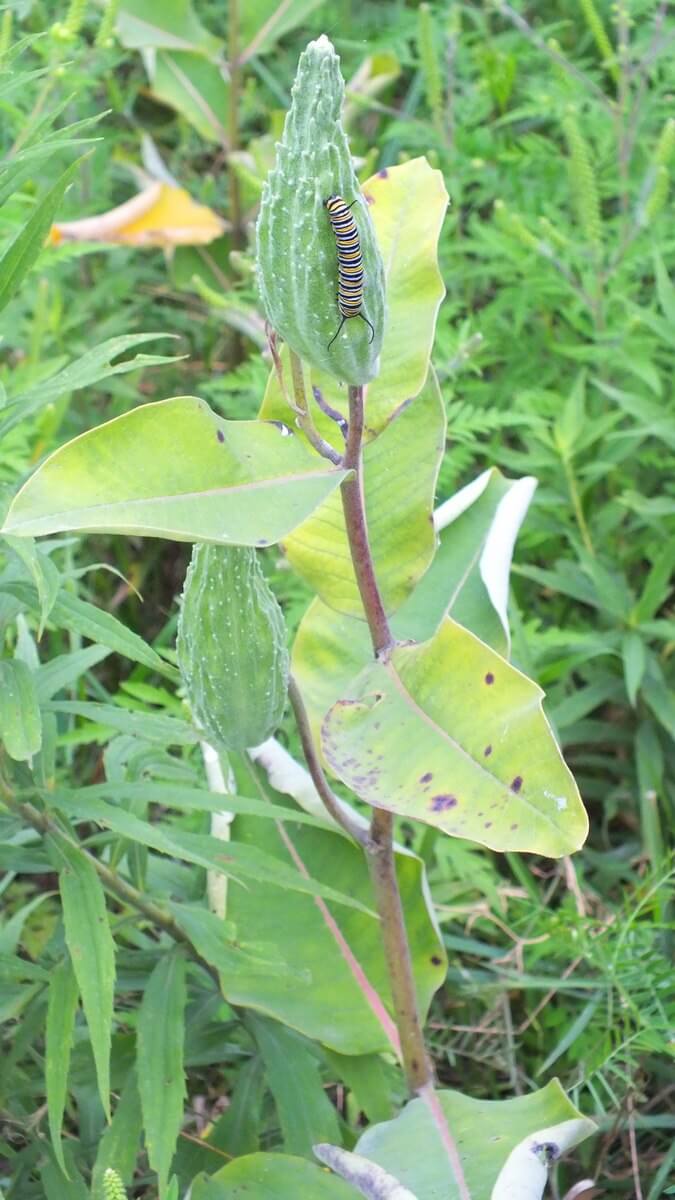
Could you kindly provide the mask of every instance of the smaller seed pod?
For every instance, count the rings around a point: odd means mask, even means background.
[[[283,614],[265,578],[254,548],[199,544],[194,546],[185,582],[178,626],[177,648],[179,668],[193,715],[211,742],[226,749],[239,750],[260,744],[274,732],[282,717],[288,685],[289,665]]]
[[[367,198],[360,192],[341,119],[344,85],[337,56],[329,40],[324,35],[308,46],[299,59],[292,97],[274,167],[264,187],[257,229],[257,266],[261,296],[271,326],[303,360],[354,386],[369,382],[378,372],[385,317],[385,289],[383,264],[368,211]],[[334,195],[343,198],[355,222],[363,268],[363,287],[359,315],[349,316],[332,344],[344,313],[338,307],[338,263],[336,237],[324,203]]]

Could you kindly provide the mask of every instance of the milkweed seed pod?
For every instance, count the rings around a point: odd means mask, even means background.
[[[177,648],[180,671],[193,714],[209,741],[226,749],[237,750],[260,744],[275,730],[283,713],[288,683],[289,659],[285,641],[285,626],[282,612],[265,579],[254,548],[199,544],[194,546],[185,582],[178,626]]]
[[[270,324],[300,358],[350,384],[365,384],[378,373],[385,316],[384,268],[369,215],[367,199],[360,192],[341,119],[344,86],[338,58],[330,42],[324,35],[307,47],[300,58],[281,141],[277,146],[277,159],[264,187],[257,229],[257,266],[261,296]],[[362,320],[349,317],[328,349],[343,315],[337,307],[338,267],[335,238],[324,206],[327,198],[339,195],[351,209],[358,231],[363,269]],[[373,328],[372,342],[368,322]]]
[[[127,1200],[127,1194],[121,1178],[117,1172],[111,1168],[107,1168],[104,1173],[103,1180],[103,1194],[104,1200]]]

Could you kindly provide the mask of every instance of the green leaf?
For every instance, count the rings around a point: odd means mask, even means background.
[[[437,1097],[459,1153],[469,1194],[477,1199],[507,1200],[517,1194],[525,1200],[540,1200],[546,1180],[548,1163],[595,1131],[593,1122],[583,1117],[565,1096],[557,1080],[553,1080],[544,1088],[531,1094],[504,1101],[477,1100],[453,1091],[438,1091]],[[437,1196],[457,1200],[460,1194],[436,1127],[423,1100],[417,1099],[408,1103],[399,1116],[393,1121],[368,1129],[357,1142],[356,1151],[388,1171],[419,1200],[430,1200]],[[542,1154],[542,1146],[552,1147],[548,1154]]]
[[[115,948],[110,929],[104,894],[95,869],[82,852],[62,839],[50,839],[58,859],[66,862],[59,875],[66,940],[79,989],[90,1035],[100,1096],[106,1116],[110,1119],[110,1055],[115,973]]]
[[[117,31],[122,45],[134,49],[167,49],[199,51],[207,55],[216,55],[222,46],[222,41],[211,34],[201,23],[194,12],[190,0],[164,0],[160,8],[154,0],[123,0],[117,18]]]
[[[132,359],[113,364],[113,360],[129,349],[160,337],[171,337],[175,335],[154,333],[127,335],[108,339],[36,386],[11,398],[0,422],[0,437],[4,436],[14,427],[63,395],[96,384],[109,377],[152,366],[176,361],[175,357],[139,354]]]
[[[285,3],[279,3],[279,0],[248,0],[240,12],[240,39],[245,48],[240,57],[241,61],[245,62],[254,55],[258,56],[269,52],[287,32],[306,21],[312,12],[326,0],[289,0]]]
[[[145,990],[138,1015],[137,1036],[137,1068],[146,1146],[151,1167],[157,1173],[160,1199],[165,1199],[171,1164],[183,1118],[183,1101],[186,1094],[184,1072],[184,1013],[186,1000],[185,961],[181,952],[174,950],[163,955],[153,971]]]
[[[251,950],[238,937],[235,941],[232,929],[220,917],[204,908],[171,902],[169,906],[177,922],[189,938],[198,953],[228,979],[235,973],[258,973],[266,975],[271,971],[285,976],[294,975],[297,981],[301,973],[290,969],[280,957],[277,946],[262,947],[258,944]]]
[[[89,1192],[74,1160],[73,1151],[68,1143],[64,1149],[68,1173],[65,1178],[56,1162],[50,1160],[43,1166],[40,1172],[40,1177],[44,1190],[45,1200],[63,1200],[67,1196],[68,1200],[89,1200]]]
[[[128,802],[132,808],[138,801],[183,811],[222,812],[225,803],[228,811],[278,821],[290,821],[325,828],[325,818],[271,803],[266,800],[228,794],[225,802],[222,793],[194,787],[152,782],[121,782],[115,779],[106,783],[81,787],[71,791],[61,788],[49,794],[56,804],[66,804],[68,813],[87,819],[99,819],[104,825],[108,806],[96,805],[104,797],[118,802]],[[116,806],[113,812],[120,812]]]
[[[66,958],[61,961],[53,972],[49,983],[48,1003],[46,1023],[45,1080],[49,1126],[52,1145],[59,1165],[64,1175],[68,1176],[61,1139],[61,1130],[65,1106],[75,1017],[79,996],[79,989],[70,959]]]
[[[507,605],[511,559],[515,539],[537,484],[532,476],[510,481],[493,467],[450,498],[434,513],[434,522],[439,534],[439,544],[430,567],[396,615],[393,627],[398,638],[422,641],[432,636],[445,616],[450,616],[501,654],[508,656],[510,645]]]
[[[247,1023],[264,1060],[268,1082],[274,1099],[280,1123],[284,1146],[288,1153],[311,1158],[313,1144],[317,1141],[340,1141],[340,1130],[336,1111],[324,1092],[318,1063],[307,1042],[296,1033],[282,1025],[260,1016],[248,1014]]]
[[[223,120],[229,109],[229,99],[230,89],[221,66],[200,54],[190,52],[159,50],[149,71],[152,93],[157,99],[173,108],[190,123],[205,140],[220,143],[227,142],[228,135]]]
[[[64,811],[86,820],[95,820],[122,836],[148,846],[164,854],[178,858],[209,870],[215,870],[234,878],[248,877],[286,889],[295,890],[313,896],[320,896],[366,913],[371,921],[375,914],[364,904],[345,893],[306,877],[285,861],[279,863],[272,855],[262,852],[257,847],[222,841],[209,835],[184,832],[178,829],[144,821],[127,811],[99,800],[80,801],[77,792],[71,795],[63,794],[55,796],[53,802]],[[226,803],[231,803],[228,795]]]
[[[389,613],[399,607],[429,565],[434,555],[436,539],[432,522],[432,510],[438,470],[445,445],[445,413],[436,378],[432,373],[423,392],[411,403],[402,406],[378,436],[365,447],[363,461],[365,507],[370,544],[384,605]],[[363,619],[363,609],[352,565],[339,493],[335,493],[282,543],[291,564],[330,607]]]
[[[447,618],[433,638],[422,644],[395,647],[388,661],[371,663],[327,714],[322,730],[323,752],[332,771],[367,803],[436,826],[446,832],[499,850],[522,850],[558,857],[581,847],[589,825],[574,781],[566,766],[541,708],[542,690],[453,620]]]
[[[366,1115],[371,1124],[393,1118],[404,1087],[402,1075],[398,1068],[378,1054],[351,1055],[343,1054],[324,1048],[324,1055],[331,1069],[347,1086],[352,1093],[357,1105]]]
[[[228,1108],[219,1119],[208,1139],[209,1144],[220,1148],[235,1156],[253,1153],[258,1149],[260,1130],[262,1126],[262,1109],[267,1087],[262,1060],[257,1054],[238,1070]]]
[[[269,1152],[244,1156],[211,1176],[200,1175],[192,1183],[191,1200],[237,1200],[248,1193],[266,1200],[353,1200],[359,1200],[359,1194],[345,1182],[304,1159]]]
[[[431,565],[393,617],[392,629],[398,641],[425,641],[433,635],[445,616],[450,616],[505,656],[510,646],[507,605],[510,567],[514,542],[536,486],[533,477],[507,481],[495,467],[483,473],[444,503],[434,514],[434,525],[440,532],[438,546]],[[300,683],[315,737],[319,742],[321,722],[329,708],[344,695],[344,690],[372,658],[371,642],[363,623],[339,614],[319,600],[312,602],[300,622],[293,648],[293,672]]]
[[[48,556],[40,552],[32,539],[6,537],[6,543],[21,560],[31,576],[37,592],[40,609],[40,619],[38,633],[38,641],[42,636],[45,625],[51,612],[60,588],[61,578],[58,570]],[[0,439],[3,433],[0,428]]]
[[[118,706],[96,702],[78,701],[54,701],[44,706],[47,711],[76,715],[99,724],[140,739],[167,745],[192,745],[199,741],[199,734],[188,722],[181,719],[158,713],[124,709]]]
[[[230,889],[227,912],[244,944],[257,943],[275,946],[279,955],[308,977],[302,987],[288,978],[242,972],[222,982],[229,1002],[260,1011],[344,1054],[361,1054],[391,1049],[393,1028],[388,974],[384,952],[373,921],[358,911],[319,902],[298,893],[287,893],[281,906],[270,878],[253,888]],[[284,823],[283,830],[270,822],[237,816],[232,828],[233,844],[256,848],[281,864],[295,859],[311,877],[321,878],[323,885],[341,889],[365,906],[372,905],[372,887],[362,851],[340,831]],[[409,851],[397,847],[396,868],[405,913],[420,1011],[425,1017],[433,995],[446,977],[445,955],[434,920],[425,900],[426,883],[422,861]],[[262,772],[233,757],[240,792],[254,789],[257,795],[277,796]]]
[[[623,635],[621,646],[624,672],[624,679],[630,705],[635,708],[638,691],[644,675],[647,662],[645,642],[639,632],[631,630]]]
[[[652,618],[669,596],[671,589],[673,568],[675,564],[675,545],[670,538],[654,556],[651,567],[644,584],[642,592],[634,610],[635,623],[640,624]]]
[[[44,242],[64,193],[67,187],[77,173],[83,160],[80,158],[70,165],[37,204],[29,220],[7,249],[0,263],[0,311],[4,308],[16,292],[43,248]]]
[[[118,618],[73,594],[64,590],[59,593],[52,607],[52,617],[56,624],[101,644],[172,679],[178,679],[178,672],[161,658],[139,635],[128,629]],[[2,584],[4,589],[30,607],[38,605],[35,590],[23,581],[8,581]]]
[[[29,760],[40,750],[42,739],[42,729],[35,675],[24,662],[18,659],[0,661],[0,738],[9,756],[18,761]]]
[[[8,512],[3,532],[30,536],[66,530],[104,531],[172,538],[181,541],[205,540],[224,544],[257,545],[278,541],[309,515],[334,490],[345,475],[306,450],[298,437],[288,436],[274,424],[251,421],[221,421],[201,399],[184,397],[142,406],[76,438],[50,456],[21,489]]]
[[[39,667],[35,673],[35,679],[38,697],[41,702],[49,701],[53,695],[72,684],[83,674],[110,654],[109,647],[94,645],[67,654],[57,655]]]
[[[658,252],[654,250],[653,254],[655,273],[656,289],[660,306],[670,325],[675,324],[675,288],[669,276],[662,259]]]
[[[112,1120],[99,1142],[92,1174],[92,1200],[105,1200],[103,1190],[103,1178],[109,1166],[115,1169],[125,1184],[130,1184],[133,1178],[142,1124],[141,1104],[135,1071],[131,1070],[127,1078],[118,1100]]]

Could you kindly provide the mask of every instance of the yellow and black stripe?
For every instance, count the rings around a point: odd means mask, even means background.
[[[362,311],[363,293],[363,268],[358,229],[350,210],[355,201],[349,207],[340,196],[334,195],[324,201],[336,239],[338,256],[338,291],[337,298],[338,308],[342,319],[336,333],[328,345],[328,350],[339,334],[346,320],[360,316],[371,330],[371,343],[374,337],[374,328]]]

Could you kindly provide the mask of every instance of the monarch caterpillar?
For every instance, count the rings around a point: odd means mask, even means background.
[[[338,290],[337,301],[341,319],[338,329],[328,345],[327,350],[332,346],[347,319],[359,317],[368,325],[371,331],[371,344],[374,337],[374,328],[362,311],[363,291],[363,266],[358,229],[350,210],[356,200],[349,206],[339,195],[333,195],[323,201],[336,238],[338,257]]]

